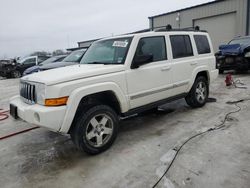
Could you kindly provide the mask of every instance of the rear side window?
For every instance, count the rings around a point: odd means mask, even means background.
[[[149,55],[153,55],[153,62],[164,60],[168,59],[167,58],[166,47],[165,38],[164,36],[160,36],[158,37],[149,37],[140,39],[139,43],[138,44],[135,56]]]
[[[193,51],[191,41],[190,42],[190,37],[187,35],[173,35],[169,37],[171,38],[170,39],[172,47],[173,57],[174,59],[186,57],[193,56]]]
[[[199,54],[204,54],[211,53],[211,51],[210,46],[208,41],[207,36],[203,35],[194,35],[195,42],[197,47],[198,53]]]

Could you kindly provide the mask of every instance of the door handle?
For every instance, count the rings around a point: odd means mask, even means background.
[[[171,69],[171,67],[169,65],[168,67],[164,67],[160,70],[163,71],[167,71]]]
[[[197,65],[197,62],[193,62],[191,63],[189,64],[191,65]]]

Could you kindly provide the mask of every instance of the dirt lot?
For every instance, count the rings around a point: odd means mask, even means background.
[[[174,147],[193,135],[221,123],[226,113],[237,110],[235,105],[226,104],[226,102],[250,97],[250,75],[234,75],[249,87],[248,89],[228,88],[224,86],[224,76],[219,77],[211,86],[210,96],[217,99],[217,103],[209,103],[201,109],[190,109],[182,99],[164,106],[165,112],[149,114],[135,117],[122,121],[120,133],[113,147],[107,151],[97,156],[89,156],[76,150],[68,136],[57,134],[41,128],[0,141],[0,184],[2,188],[17,187],[59,187],[72,187],[76,188],[89,187],[113,188],[120,187],[152,187],[166,169],[169,163],[168,154]],[[250,100],[238,104],[242,111],[231,115],[224,128],[193,139],[183,147],[169,171],[157,187],[180,188],[184,187],[191,188],[250,188],[250,182]],[[19,80],[11,79],[9,80],[0,80],[0,108],[8,110],[8,99],[17,94]],[[0,137],[4,135],[33,126],[19,120],[17,121],[10,118],[0,122]]]

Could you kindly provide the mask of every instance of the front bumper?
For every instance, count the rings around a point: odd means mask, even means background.
[[[245,69],[249,69],[249,64],[248,59],[241,56],[218,56],[216,62],[216,68],[222,70],[236,70]]]
[[[48,107],[37,104],[32,105],[24,103],[21,99],[19,95],[14,97],[10,99],[10,104],[13,106],[17,107],[17,116],[27,122],[33,124],[50,129],[51,130],[56,132],[60,132],[59,131],[63,122],[66,110],[66,106],[54,107]]]

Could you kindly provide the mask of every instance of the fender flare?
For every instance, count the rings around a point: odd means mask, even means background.
[[[115,95],[120,105],[121,112],[127,112],[129,108],[129,104],[125,95],[121,89],[118,85],[112,82],[105,82],[103,83],[99,83],[89,86],[78,88],[76,89],[71,93],[67,103],[67,108],[64,119],[62,125],[60,129],[60,132],[64,133],[68,133],[76,113],[78,107],[81,100],[85,97],[89,95],[106,91],[112,91]]]
[[[188,92],[190,91],[193,85],[193,83],[194,83],[197,76],[200,72],[206,72],[208,77],[208,83],[210,83],[210,79],[209,68],[208,66],[200,66],[195,69],[194,70],[192,74],[192,75],[189,86],[188,87]]]

